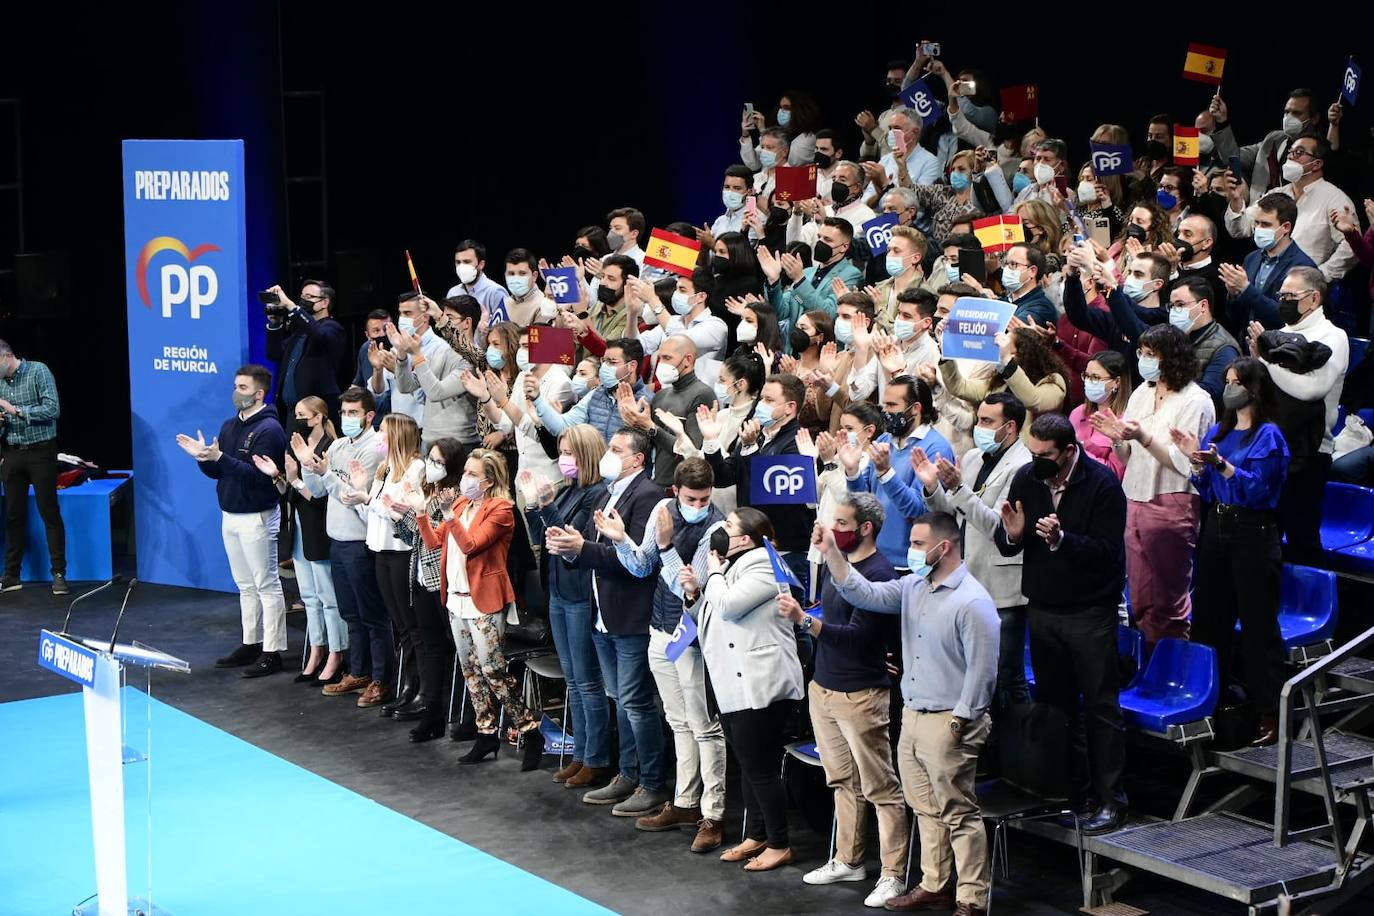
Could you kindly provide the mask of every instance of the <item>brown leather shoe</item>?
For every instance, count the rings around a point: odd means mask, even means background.
[[[1261,717],[1255,740],[1250,743],[1250,747],[1260,747],[1269,746],[1278,742],[1278,721],[1276,715],[1268,714]]]
[[[984,908],[979,907],[973,904],[965,902],[960,902],[953,912],[953,916],[985,916],[986,912]]]
[[[910,911],[936,909],[951,909],[955,904],[953,895],[947,891],[936,893],[929,892],[918,884],[908,893],[887,901],[884,905],[885,909],[895,911]]]
[[[553,781],[557,783],[563,783],[583,769],[583,762],[574,760],[567,765],[557,771],[553,777]]]
[[[567,779],[563,784],[565,788],[576,788],[597,787],[607,784],[616,771],[608,767],[590,767],[585,765],[577,773]]]
[[[721,822],[707,818],[702,818],[698,823],[698,829],[691,846],[691,852],[696,853],[706,853],[719,847],[723,840],[723,828]]]
[[[766,849],[766,842],[762,840],[747,839],[722,853],[719,858],[724,862],[741,862],[752,858]]]
[[[361,708],[373,707],[384,703],[391,695],[391,689],[379,681],[374,680],[358,699],[357,706]]]
[[[699,807],[687,808],[676,807],[672,802],[666,802],[658,813],[637,818],[635,825],[637,829],[650,832],[660,832],[695,825],[701,818],[701,812]]]
[[[372,683],[371,679],[367,677],[348,675],[337,682],[324,686],[321,693],[325,696],[340,696],[365,691]]]

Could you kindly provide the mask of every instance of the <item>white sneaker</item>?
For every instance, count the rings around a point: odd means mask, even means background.
[[[885,903],[890,900],[902,895],[906,889],[901,880],[895,877],[887,876],[879,879],[873,890],[864,900],[864,905],[873,908],[883,908]]]
[[[806,874],[803,879],[805,883],[813,885],[823,885],[841,882],[854,882],[866,880],[866,870],[863,865],[851,866],[837,859],[833,859],[822,866]]]

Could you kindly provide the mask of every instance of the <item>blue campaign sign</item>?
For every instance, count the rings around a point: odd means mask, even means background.
[[[236,140],[193,141],[125,140],[123,146],[128,344],[132,414],[138,578],[149,582],[227,591],[235,590],[220,534],[221,518],[213,483],[176,444],[175,435],[202,430],[208,442],[233,410],[231,399],[235,370],[247,361],[249,300],[246,277],[243,143]]]
[[[923,127],[929,127],[939,119],[943,111],[943,106],[935,97],[923,79],[917,79],[901,93],[901,99],[906,105],[914,110],[921,119]]]
[[[38,658],[40,666],[69,679],[85,687],[94,687],[97,656],[95,652],[64,637],[47,630],[41,630]]]
[[[547,269],[542,272],[546,282],[545,293],[558,304],[570,304],[578,302],[579,292],[577,277],[577,267]]]
[[[1340,89],[1342,98],[1352,105],[1356,105],[1361,79],[1361,69],[1355,62],[1352,56],[1347,63],[1343,75]]]
[[[897,213],[886,213],[876,217],[862,225],[863,236],[869,245],[873,256],[885,255],[890,242],[893,228],[900,221]]]
[[[696,621],[685,611],[681,616],[680,620],[672,635],[672,639],[664,649],[665,657],[674,664],[697,639],[698,629]]]
[[[751,460],[751,484],[750,497],[752,505],[816,503],[817,499],[815,465],[813,457],[799,455],[757,456]]]
[[[1091,165],[1095,174],[1098,178],[1113,175],[1130,174],[1134,168],[1131,146],[1091,142]]]
[[[1015,305],[1001,300],[961,297],[955,303],[945,321],[942,348],[943,357],[952,359],[959,358],[990,362],[995,362],[1000,354],[994,337],[1006,328],[1015,310]]]

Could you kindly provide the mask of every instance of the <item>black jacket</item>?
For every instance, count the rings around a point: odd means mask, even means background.
[[[737,506],[753,506],[751,491],[752,460],[754,456],[767,456],[799,454],[795,438],[800,427],[795,418],[782,427],[774,437],[748,456],[740,455],[744,444],[737,439],[734,452],[729,457],[718,451],[707,456],[715,475],[715,486],[719,488],[736,486]],[[804,504],[771,504],[758,507],[771,521],[775,530],[777,547],[784,551],[807,550],[815,520],[815,510]]]
[[[290,312],[282,324],[275,327],[269,324],[267,330],[267,355],[278,367],[279,384],[277,400],[289,410],[296,402],[308,396],[322,397],[330,407],[331,416],[337,414],[339,393],[339,376],[348,348],[347,333],[339,322],[328,317],[317,321],[305,308],[299,307]],[[294,397],[288,401],[285,397],[288,387],[286,376],[287,363],[297,340],[303,341],[303,348],[294,372]]]
[[[602,481],[589,487],[578,486],[575,482],[557,492],[554,499],[547,507],[538,508],[531,504],[526,507],[526,515],[530,525],[531,540],[537,544],[543,543],[546,530],[550,527],[581,530],[590,523],[593,510],[606,501],[606,486]],[[565,603],[581,603],[591,601],[590,570],[566,564],[549,554],[549,593]]]
[[[310,498],[300,491],[293,488],[288,491],[294,524],[298,526],[301,534],[303,557],[309,561],[327,561],[330,557],[330,539],[326,531],[327,497]],[[323,456],[334,440],[325,434],[313,449],[316,455]]]
[[[1011,505],[1022,504],[1026,525],[1021,540],[1009,545],[1004,528],[1000,523],[993,538],[1003,556],[1013,556],[1024,550],[1022,591],[1031,606],[1044,611],[1065,613],[1110,607],[1114,613],[1121,600],[1124,577],[1124,533],[1126,525],[1126,499],[1120,483],[1112,471],[1081,451],[1056,511],[1048,485],[1033,476],[1033,464],[1024,465],[1013,477],[1008,498]],[[1047,542],[1036,533],[1036,522],[1050,514],[1057,514],[1063,536],[1059,549],[1051,551]]]
[[[648,635],[657,577],[639,578],[630,573],[619,561],[614,545],[603,539],[597,531],[593,520],[589,516],[581,529],[585,543],[573,564],[591,570],[595,573],[600,616],[610,635]],[[646,471],[635,477],[614,507],[624,522],[627,536],[636,540],[643,536],[653,510],[664,495],[664,490],[654,483]],[[609,489],[595,504],[596,509],[603,509],[611,499]]]

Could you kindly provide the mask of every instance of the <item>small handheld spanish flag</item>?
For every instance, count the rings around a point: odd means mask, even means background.
[[[1173,164],[1183,166],[1195,166],[1199,165],[1200,148],[1199,131],[1196,127],[1174,126],[1173,139]]]
[[[999,215],[973,221],[972,225],[975,235],[985,252],[999,253],[1025,241],[1023,226],[1019,216],[1011,215]]]
[[[653,229],[645,252],[644,261],[647,265],[661,268],[683,276],[690,276],[696,264],[700,249],[700,243],[695,240],[659,229]]]
[[[1190,42],[1185,62],[1183,78],[1212,85],[1221,85],[1227,50]]]
[[[421,291],[420,283],[409,251],[407,249],[405,253],[407,265],[411,281],[415,292],[420,293]]]

